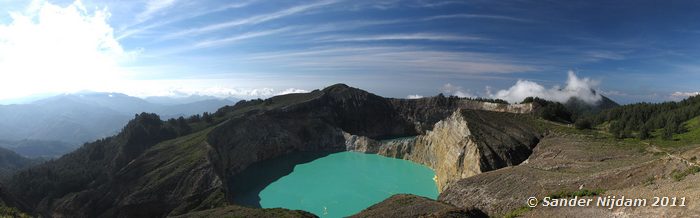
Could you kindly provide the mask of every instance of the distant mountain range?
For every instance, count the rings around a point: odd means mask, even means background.
[[[153,97],[144,99],[119,93],[86,92],[58,95],[23,104],[0,105],[0,129],[9,131],[0,131],[0,147],[5,147],[27,157],[55,157],[73,150],[83,143],[110,136],[116,134],[135,114],[143,112],[156,113],[163,119],[176,118],[180,116],[185,117],[206,112],[213,112],[220,107],[233,104],[238,99],[221,99],[209,96],[195,96],[178,98],[170,97]]]

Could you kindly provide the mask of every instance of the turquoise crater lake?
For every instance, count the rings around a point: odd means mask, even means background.
[[[345,217],[356,213],[395,194],[408,193],[435,199],[438,195],[437,187],[433,179],[435,175],[433,171],[425,166],[405,160],[384,157],[379,155],[354,152],[341,152],[312,157],[300,158],[300,154],[295,154],[280,158],[263,165],[254,167],[256,174],[249,174],[243,176],[262,177],[258,173],[263,172],[275,173],[281,171],[290,174],[273,179],[255,179],[263,182],[266,187],[259,187],[259,192],[253,188],[253,193],[243,193],[238,197],[249,198],[240,201],[259,201],[252,203],[263,208],[273,208],[277,207],[309,211],[321,217]],[[247,184],[248,188],[253,187],[257,184]],[[293,165],[293,170],[290,163],[302,163]]]

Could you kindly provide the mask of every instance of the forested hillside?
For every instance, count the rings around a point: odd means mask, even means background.
[[[597,126],[606,130],[618,138],[627,138],[636,137],[642,139],[647,139],[655,136],[651,132],[657,132],[660,137],[667,140],[672,138],[673,134],[683,133],[688,131],[687,127],[684,123],[700,115],[700,96],[694,96],[678,102],[650,103],[638,103],[605,110],[597,114],[588,116],[583,118],[591,122],[592,126]]]

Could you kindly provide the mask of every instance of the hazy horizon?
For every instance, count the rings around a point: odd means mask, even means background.
[[[687,1],[665,4],[651,1],[583,2],[552,2],[524,1],[514,2],[398,0],[376,1],[348,1],[338,0],[273,2],[256,0],[240,1],[208,1],[162,0],[124,2],[103,0],[63,1],[35,1],[5,0],[0,8],[0,96],[0,102],[31,96],[43,96],[87,90],[101,92],[116,92],[138,97],[156,96],[199,95],[248,99],[295,92],[305,92],[341,82],[385,97],[408,98],[445,94],[466,97],[502,98],[515,102],[523,93],[542,95],[552,99],[581,94],[581,90],[592,88],[620,103],[678,100],[699,93],[700,69],[697,64],[700,26],[699,2]]]

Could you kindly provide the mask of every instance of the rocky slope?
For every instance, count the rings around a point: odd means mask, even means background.
[[[444,190],[452,182],[484,172],[518,164],[527,159],[542,136],[541,131],[530,125],[532,121],[530,117],[520,115],[496,112],[460,109],[453,112],[451,116],[434,124],[433,129],[428,131],[424,134],[415,137],[378,141],[365,137],[345,134],[347,149],[369,153],[375,153],[386,156],[405,159],[426,165],[434,169],[436,173],[439,190]]]
[[[390,99],[391,103],[398,113],[403,117],[416,125],[416,129],[421,133],[431,129],[435,123],[446,118],[459,109],[478,110],[502,112],[525,114],[530,113],[536,109],[534,105],[530,103],[526,104],[503,104],[463,99],[452,96],[446,97],[441,94],[437,96],[417,99]]]
[[[477,209],[463,209],[447,203],[435,201],[430,199],[418,196],[405,194],[399,194],[391,197],[362,211],[359,213],[352,216],[352,218],[375,217],[471,217],[475,218],[480,217],[489,217],[485,214]]]
[[[230,205],[228,206],[222,207],[198,211],[176,216],[171,216],[174,218],[194,218],[207,217],[228,218],[251,217],[259,217],[282,218],[313,218],[318,217],[308,212],[299,210],[290,210],[279,208],[266,209],[252,208],[245,207],[234,205]]]
[[[668,183],[669,177],[675,170],[688,168],[688,163],[661,155],[657,152],[644,150],[645,146],[632,142],[616,142],[600,136],[585,134],[571,134],[557,133],[544,138],[535,149],[533,153],[526,163],[513,167],[497,170],[460,180],[441,193],[439,200],[461,207],[475,207],[492,216],[501,216],[524,206],[528,197],[542,198],[561,191],[570,192],[582,189],[591,190],[605,190],[605,194],[630,197],[641,196],[642,192],[629,192],[630,189],[649,189],[649,185],[658,182]],[[640,211],[661,213],[670,216],[699,212],[696,203],[687,207],[665,208],[618,208],[614,210],[595,207],[567,208],[536,208],[529,213],[536,217],[561,216],[578,216],[615,217],[626,215],[635,216],[629,210],[640,212]],[[697,185],[691,185],[675,195],[680,197],[684,196],[695,199],[691,193],[699,193],[700,189]]]

